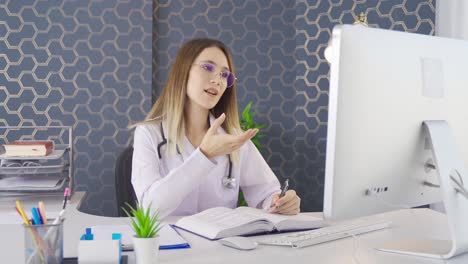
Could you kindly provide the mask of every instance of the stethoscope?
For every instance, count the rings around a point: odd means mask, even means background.
[[[236,188],[237,187],[237,183],[236,179],[232,177],[232,164],[231,160],[230,155],[227,155],[228,157],[229,166],[228,171],[228,175],[224,176],[222,179],[222,184],[225,188],[232,189]],[[157,148],[158,156],[161,161],[162,158],[161,151],[161,147],[167,144],[167,140],[165,136],[162,123],[160,125],[160,130],[162,137],[163,141],[158,144]],[[181,155],[181,153],[178,147],[179,146],[176,146],[178,155]]]

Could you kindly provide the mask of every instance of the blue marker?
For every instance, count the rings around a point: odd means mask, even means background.
[[[33,207],[31,210],[32,214],[32,217],[34,221],[34,225],[36,225],[43,224],[41,220],[40,215],[37,209],[38,208]]]

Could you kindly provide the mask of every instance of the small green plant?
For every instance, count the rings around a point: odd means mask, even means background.
[[[156,236],[162,227],[159,218],[158,212],[151,214],[150,212],[151,204],[146,210],[142,205],[137,203],[136,208],[133,208],[130,204],[126,203],[127,206],[130,210],[130,214],[123,206],[122,208],[127,216],[130,217],[132,227],[136,234],[140,238],[151,238]]]
[[[255,112],[251,112],[252,102],[253,101],[250,101],[243,110],[242,115],[240,119],[240,123],[241,127],[244,131],[250,129],[252,129],[256,128],[260,130],[266,125],[263,124],[259,125],[253,120],[254,116],[258,113]],[[251,140],[257,148],[259,151],[262,147],[259,141],[260,137],[261,138],[265,136],[263,134],[257,133]],[[238,201],[238,206],[248,206],[242,191],[239,192]]]
[[[265,126],[264,124],[258,125],[253,119],[257,113],[255,112],[251,112],[252,102],[253,101],[250,101],[243,110],[240,122],[241,127],[244,131],[250,129],[254,129],[256,128],[260,130]],[[259,151],[262,147],[259,141],[260,137],[261,139],[265,135],[258,133],[251,139]]]

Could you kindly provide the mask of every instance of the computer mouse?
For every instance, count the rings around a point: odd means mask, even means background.
[[[248,238],[244,237],[236,236],[232,236],[234,237],[227,237],[219,240],[220,243],[226,246],[242,250],[250,250],[255,249],[258,245],[258,243]]]

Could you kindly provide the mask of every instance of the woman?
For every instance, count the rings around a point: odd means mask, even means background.
[[[280,185],[276,177],[250,139],[257,133],[258,129],[250,129],[244,132],[240,129],[236,96],[236,87],[232,57],[226,46],[220,41],[209,39],[194,39],[181,46],[162,93],[143,122],[137,124],[134,137],[134,149],[132,171],[132,184],[140,203],[144,206],[151,206],[158,211],[161,218],[171,215],[185,215],[197,213],[209,208],[220,206],[234,208],[237,204],[239,188],[241,188],[249,206],[261,208],[272,213],[289,214],[299,214],[300,199],[292,189],[279,199]]]

